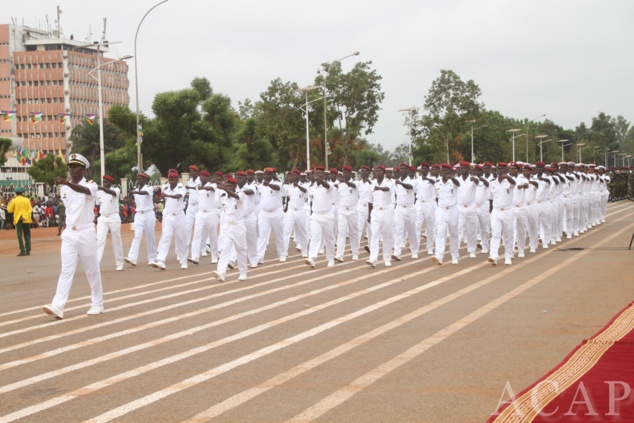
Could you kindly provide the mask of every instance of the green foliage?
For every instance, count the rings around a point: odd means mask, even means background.
[[[51,186],[54,185],[54,179],[58,176],[65,178],[67,177],[68,169],[67,165],[64,162],[61,157],[57,156],[50,152],[49,154],[35,162],[27,171],[27,172],[35,182],[41,182],[46,183]]]
[[[0,138],[0,166],[3,166],[7,160],[6,154],[8,153],[12,145],[12,141],[10,139],[4,138]]]
[[[86,157],[93,166],[99,163],[100,159],[100,140],[99,127],[98,123],[93,125],[82,123],[74,128],[70,139],[73,144],[73,152],[80,154]],[[104,124],[104,153],[108,153],[123,147],[125,143],[125,140],[117,126],[107,121]]]
[[[192,80],[191,84],[191,88],[195,90],[199,93],[201,101],[205,101],[211,96],[213,92],[209,80],[206,78],[199,78],[197,77]]]

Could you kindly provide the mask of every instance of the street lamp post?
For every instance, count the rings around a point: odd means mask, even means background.
[[[328,129],[327,122],[327,95],[326,88],[327,78],[329,73],[326,69],[326,75],[324,78],[324,82],[323,86],[324,90],[324,140],[325,165],[328,170],[329,165],[328,164],[328,148],[327,133]],[[356,56],[360,55],[360,51],[356,51],[349,54],[335,61],[340,63],[343,60],[349,57]]]
[[[548,137],[548,135],[541,134],[541,135],[534,136],[536,137],[534,138],[539,140],[539,143],[541,143],[541,141]],[[543,161],[541,157],[541,152],[540,155],[540,161]],[[540,153],[541,151],[541,144],[540,145]]]
[[[608,154],[614,154],[614,166],[616,166],[617,165],[616,160],[616,156],[619,152],[619,150],[612,150],[614,151],[609,151]],[[608,158],[609,160],[609,157]],[[609,163],[608,164],[609,166]]]
[[[529,151],[528,146],[529,142],[528,131],[528,124],[536,119],[539,119],[546,116],[546,114],[542,114],[542,115],[535,117],[529,120],[526,124],[526,161],[528,164],[529,160]]]
[[[320,84],[315,86],[311,86],[300,88],[295,90],[295,92],[305,92],[305,97],[306,129],[306,161],[307,169],[311,169],[310,163],[310,159],[309,136],[309,116],[308,103],[309,105],[308,96],[308,91],[309,91],[323,87]]]
[[[549,140],[542,140],[539,142],[540,154],[540,161],[543,161],[543,152],[542,145],[545,143],[552,141],[552,139],[547,139]]]
[[[471,163],[475,163],[474,144],[474,130],[476,129],[480,129],[485,127],[488,125],[483,125],[479,127],[475,128],[474,128],[473,124],[476,123],[476,120],[469,120],[471,121],[467,121],[471,124],[471,131],[470,129],[471,137]]]
[[[568,143],[569,140],[567,139],[561,139],[557,141],[561,144],[561,160],[563,163],[564,159],[564,147],[572,144],[573,143]]]
[[[135,86],[136,108],[136,132],[137,154],[137,172],[142,172],[141,146],[140,131],[140,118],[139,99],[138,76],[138,64],[137,60],[138,56],[137,49],[137,40],[139,31],[142,24],[144,20],[151,11],[162,4],[166,3],[169,0],[163,0],[155,5],[147,11],[140,21],[135,34],[134,48],[135,76]]]
[[[407,108],[397,110],[400,112],[405,112],[409,115],[408,126],[409,143],[408,146],[408,163],[411,167],[412,163],[412,133],[411,129],[412,117],[413,112],[419,108],[416,107],[411,107]]]
[[[101,178],[105,173],[105,153],[104,142],[103,119],[102,85],[101,80],[101,68],[114,63],[132,58],[132,55],[127,55],[110,62],[100,63],[99,50],[100,43],[97,47],[98,57],[97,62],[97,66],[87,73],[98,81],[98,98],[99,130],[100,152]],[[97,77],[91,74],[97,70]]]
[[[517,132],[518,132],[522,130],[518,128],[515,128],[505,131],[512,134],[512,140],[511,138],[512,144],[512,161],[515,162],[515,136]]]
[[[578,148],[577,150],[578,154],[578,163],[581,163],[582,161],[581,159],[582,155],[582,151],[587,148],[589,147],[585,146],[585,143],[579,143],[577,144],[576,144]]]

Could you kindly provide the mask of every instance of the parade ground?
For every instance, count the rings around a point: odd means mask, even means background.
[[[634,232],[634,201],[609,203],[606,222],[580,236],[514,260],[511,266],[489,264],[484,253],[470,260],[462,244],[460,263],[452,266],[446,254],[443,266],[434,265],[423,244],[417,261],[407,255],[390,267],[366,265],[367,253],[352,262],[349,250],[344,262],[328,269],[323,254],[317,258],[315,270],[309,268],[294,247],[285,263],[273,259],[274,245],[269,245],[265,263],[249,271],[247,281],[238,281],[238,270],[230,271],[224,284],[212,278],[210,258],[181,270],[171,247],[165,272],[148,266],[143,239],[138,265],[117,272],[109,239],[101,266],[106,312],[92,317],[85,314],[90,306],[88,285],[80,265],[62,321],[41,312],[53,297],[60,269],[60,239],[55,228],[32,229],[32,255],[19,258],[15,231],[0,231],[0,422],[207,422],[487,422],[511,393],[518,394],[559,366],[583,341],[594,337],[634,301],[634,249],[627,250]],[[560,401],[561,412],[570,414],[540,421],[628,422],[634,414],[634,386],[631,355],[567,403]],[[129,225],[122,225],[124,253],[128,251],[133,235]],[[599,415],[587,417],[589,406]],[[633,330],[625,321],[625,336]]]

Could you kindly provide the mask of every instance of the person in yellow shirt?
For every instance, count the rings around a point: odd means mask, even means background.
[[[22,187],[18,187],[14,190],[16,195],[9,203],[7,209],[8,212],[13,214],[13,223],[16,228],[20,251],[19,256],[25,256],[30,255],[31,247],[31,242],[30,225],[32,222],[32,206],[30,200],[23,196],[25,189]]]

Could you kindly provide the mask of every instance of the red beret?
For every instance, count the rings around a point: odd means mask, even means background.
[[[222,176],[220,177],[224,176],[222,172],[220,171],[216,171],[215,174],[217,176]]]
[[[323,166],[317,166],[313,169],[316,171],[321,170],[321,171],[325,171],[325,167]]]
[[[145,179],[149,178],[147,174],[143,173],[139,173],[138,172],[137,177],[147,178]]]
[[[199,168],[195,165],[190,165],[189,168],[190,170],[199,171]]]
[[[538,161],[537,163],[536,161],[536,166],[539,166],[544,167],[545,165],[546,164],[542,161]]]
[[[503,162],[497,162],[497,167],[500,168],[505,168],[507,167],[507,163]]]
[[[405,167],[409,168],[409,164],[405,163],[402,163],[398,166],[401,167]]]
[[[238,171],[237,170],[236,175],[243,176],[247,176],[247,172],[243,171]]]
[[[483,166],[479,164],[478,163],[475,167],[476,169],[483,170]]]
[[[297,169],[295,167],[291,172],[294,174],[300,175],[301,173],[302,172]]]
[[[253,174],[255,173],[254,170],[250,169],[247,169],[246,172],[248,174]]]
[[[429,167],[431,166],[427,163],[425,162],[423,162],[419,165],[422,167]]]
[[[114,178],[112,176],[105,174],[103,176],[104,181],[105,180],[107,180],[113,182],[114,180]]]
[[[179,176],[178,172],[172,169],[168,172],[168,178],[178,178]]]
[[[551,165],[552,166],[558,167],[560,165],[556,162],[552,162]]]
[[[200,176],[202,176],[209,177],[210,175],[210,173],[206,170],[204,170],[200,172]]]
[[[508,165],[508,167],[514,166],[518,168],[518,169],[522,169],[523,166],[521,164],[514,162],[509,162]]]
[[[365,169],[366,170],[371,171],[371,168],[370,167],[366,165],[362,165],[361,168],[361,169]]]
[[[460,161],[459,164],[460,166],[464,166],[469,167],[470,165],[470,163],[466,161]]]
[[[410,165],[409,164],[408,169],[411,171],[416,171],[416,168],[414,166]]]
[[[493,165],[492,163],[488,162],[485,161],[483,164],[483,166],[488,166],[492,167]]]
[[[225,183],[229,183],[238,184],[238,181],[235,179],[231,177],[229,177],[225,179]]]
[[[338,169],[334,168],[330,168],[330,173],[337,174],[338,174]]]
[[[440,164],[432,164],[430,168],[433,168],[440,169]]]
[[[343,166],[342,170],[344,171],[348,171],[352,172],[353,170],[354,169],[350,166],[346,165],[344,166]]]
[[[264,172],[267,173],[274,173],[276,172],[275,168],[270,167],[266,167],[265,169],[264,167]]]
[[[273,167],[272,168],[273,172],[276,173],[277,172],[277,168]]]
[[[380,164],[378,165],[377,166],[376,164],[375,169],[382,169],[383,171],[387,171],[386,170],[385,166],[384,166]]]
[[[446,163],[442,163],[441,166],[443,168],[450,169],[448,170],[453,170],[454,168],[450,164]]]

